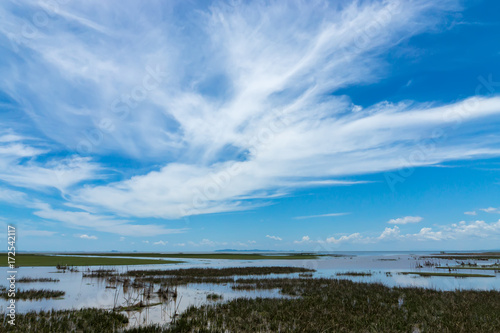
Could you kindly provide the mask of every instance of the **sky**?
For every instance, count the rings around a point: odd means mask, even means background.
[[[500,2],[492,0],[243,1],[78,1],[60,0],[22,1],[12,0],[0,2],[0,246],[6,248],[7,224],[17,226],[17,251],[136,251],[173,252],[256,249],[293,251],[478,250],[499,249],[500,239]]]

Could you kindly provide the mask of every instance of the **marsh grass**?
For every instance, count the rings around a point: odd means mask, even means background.
[[[237,280],[236,276],[283,274],[302,273],[310,273],[316,271],[311,269],[299,267],[277,266],[272,266],[264,267],[239,267],[217,268],[194,268],[184,269],[162,270],[131,270],[121,275],[128,277],[135,277],[134,283],[140,286],[146,283],[151,283],[174,286],[193,284],[202,284],[206,283],[215,284],[226,284],[233,283]]]
[[[221,294],[211,293],[209,294],[207,294],[206,299],[211,301],[215,301],[223,299],[223,296]]]
[[[118,313],[95,309],[86,310],[31,313],[19,316],[16,322],[23,326],[16,326],[12,332],[97,332],[101,333],[122,332],[134,333],[187,332],[449,332],[465,332],[469,333],[488,332],[500,332],[500,291],[472,291],[468,290],[442,291],[419,288],[391,288],[375,283],[361,283],[343,279],[311,278],[313,279],[291,278],[248,277],[233,280],[234,286],[245,286],[252,289],[270,290],[277,289],[285,296],[295,296],[278,299],[260,298],[253,299],[241,298],[221,303],[212,303],[198,307],[192,306],[179,316],[171,326],[161,325],[153,325],[124,329],[126,318]]]
[[[82,275],[82,277],[95,278],[101,278],[114,276],[118,274],[116,269],[97,269],[91,270],[89,267]]]
[[[60,281],[59,279],[49,278],[36,278],[26,277],[22,277],[18,279],[17,278],[16,282],[21,283],[25,283],[44,282],[48,282],[55,283]]]
[[[349,272],[344,272],[336,273],[337,276],[351,276],[355,277],[360,276],[371,276],[373,275],[372,272],[361,272],[347,271]]]
[[[397,274],[406,275],[417,275],[425,277],[437,276],[442,277],[454,277],[458,278],[477,277],[487,278],[490,277],[495,277],[494,275],[476,274],[455,273],[432,272],[431,272],[400,272]]]
[[[467,265],[447,266],[441,266],[435,267],[439,269],[457,270],[461,269],[480,270],[500,270],[500,264],[494,264],[492,265],[479,265],[481,266],[473,265]]]
[[[91,309],[73,310],[51,311],[31,312],[24,314],[16,314],[16,326],[11,326],[5,321],[0,324],[0,332],[14,332],[25,333],[29,332],[44,333],[74,332],[97,333],[118,332],[127,325],[128,321],[126,316],[119,313],[114,313],[106,310],[93,308]]]
[[[217,268],[199,268],[156,270],[130,270],[122,275],[139,277],[146,276],[165,276],[188,277],[223,277],[234,276],[257,275],[284,274],[312,272],[316,270],[301,267],[279,266],[260,266],[258,267],[239,267]]]
[[[26,290],[17,290],[15,294],[15,299],[30,300],[36,299],[57,298],[61,297],[65,295],[64,291],[53,290],[41,289],[30,289]],[[0,290],[0,297],[5,299],[9,298],[7,290]]]
[[[423,256],[420,258],[434,258],[438,259],[457,260],[481,260],[500,259],[500,252],[488,252],[478,253],[465,252],[461,253],[445,253],[435,254],[427,256]]]
[[[321,279],[260,279],[257,286],[262,289],[280,289],[283,294],[301,296],[293,299],[237,299],[226,303],[189,308],[170,329],[155,332],[386,332],[500,332],[500,304],[498,291],[456,291],[448,292],[417,288],[391,288],[378,284],[358,283],[347,280]]]

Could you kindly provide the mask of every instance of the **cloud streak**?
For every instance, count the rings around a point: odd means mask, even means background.
[[[331,217],[344,216],[350,214],[345,212],[343,213],[332,213],[316,215],[302,216],[294,217],[294,219],[307,219],[316,218],[327,217]]]

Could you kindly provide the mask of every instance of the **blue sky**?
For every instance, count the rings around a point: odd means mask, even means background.
[[[133,251],[204,251],[228,249],[315,250],[321,251],[380,250],[455,250],[498,249],[500,238],[500,22],[498,1],[251,1],[138,1],[76,2],[59,0],[0,3],[0,222],[3,231],[10,222],[19,226],[18,249],[29,251]],[[0,243],[6,245],[5,231]]]

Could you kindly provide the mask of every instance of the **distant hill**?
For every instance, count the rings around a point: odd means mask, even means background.
[[[252,249],[246,250],[228,249],[219,249],[221,250],[216,250],[213,252],[255,252],[253,253],[258,252],[296,252],[294,251],[284,251],[270,250]]]

